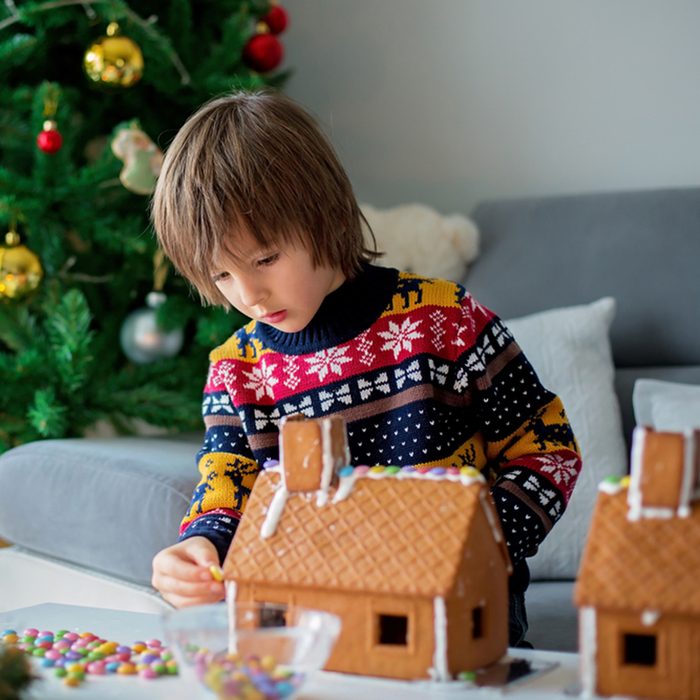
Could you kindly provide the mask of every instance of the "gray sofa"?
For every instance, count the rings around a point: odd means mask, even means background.
[[[700,384],[700,326],[697,322],[700,296],[700,276],[695,272],[700,255],[700,189],[645,191],[484,202],[471,213],[481,231],[481,253],[464,280],[476,298],[513,324],[514,333],[528,353],[537,356],[560,327],[567,326],[572,346],[563,345],[554,360],[538,359],[544,365],[577,361],[579,349],[593,352],[583,359],[594,368],[581,378],[574,364],[559,381],[572,374],[580,383],[570,389],[578,422],[600,417],[594,391],[607,391],[604,425],[587,436],[591,457],[583,470],[594,476],[601,463],[623,473],[627,468],[627,445],[633,424],[631,390],[637,377],[652,377]],[[152,555],[175,540],[179,522],[197,478],[194,461],[199,435],[178,437],[50,440],[20,446],[0,456],[0,536],[38,557],[51,557],[148,588]],[[570,599],[578,554],[571,558],[567,537],[585,538],[584,520],[562,521],[551,534],[562,533],[555,548],[539,554],[549,558],[541,565],[533,559],[534,581],[527,594],[531,641],[539,648],[567,650],[576,649],[576,613]],[[575,334],[588,323],[590,307],[600,319],[596,347]],[[574,491],[581,513],[589,515],[595,496],[592,484]],[[565,317],[545,315],[543,326],[537,312],[573,306],[584,310]],[[608,339],[607,328],[611,313],[610,301],[590,306],[601,297],[613,297],[617,304]],[[600,449],[596,431],[607,431],[608,454],[593,452]],[[592,401],[578,407],[580,395]],[[559,557],[567,558],[566,566],[560,566]]]

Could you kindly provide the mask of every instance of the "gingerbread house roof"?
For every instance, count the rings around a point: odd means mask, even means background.
[[[700,587],[697,582],[700,569],[700,503],[694,502],[687,517],[629,519],[628,489],[620,488],[609,493],[601,491],[598,496],[573,598],[578,606],[592,606],[625,611],[654,610],[665,613],[700,614]]]
[[[314,493],[294,493],[288,498],[273,535],[261,538],[261,530],[275,493],[280,486],[281,474],[267,470],[259,475],[224,566],[225,577],[241,582],[342,590],[356,592],[422,596],[447,596],[455,583],[470,531],[476,521],[487,522],[488,535],[499,541],[501,555],[509,561],[497,516],[483,479],[459,480],[391,477],[355,479],[349,496],[334,503],[337,487],[331,486],[326,504],[318,505]],[[486,518],[477,518],[479,512],[485,512]]]

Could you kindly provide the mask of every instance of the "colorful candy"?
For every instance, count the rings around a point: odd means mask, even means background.
[[[90,632],[76,633],[61,629],[56,633],[29,628],[20,633],[12,629],[4,630],[0,636],[0,643],[14,646],[37,658],[37,663],[44,668],[52,668],[55,676],[63,679],[63,683],[71,687],[78,687],[88,675],[103,675],[107,674],[134,675],[150,680],[167,675],[177,675],[178,669],[171,652],[158,640],[138,641],[129,646],[105,640]]]
[[[277,664],[275,657],[267,656],[260,658],[254,655],[249,655],[244,658],[238,655],[223,653],[213,654],[207,650],[192,648],[190,652],[198,676],[217,696],[221,700],[265,700],[269,698],[283,699],[295,692],[304,680],[304,674],[294,672]]]

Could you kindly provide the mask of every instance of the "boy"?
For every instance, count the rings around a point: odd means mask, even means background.
[[[563,512],[580,469],[580,455],[559,398],[544,388],[503,323],[455,283],[418,277],[370,264],[378,255],[365,247],[360,222],[362,218],[346,173],[314,120],[293,101],[274,93],[236,94],[212,100],[185,123],[168,150],[154,196],[152,215],[159,242],[177,269],[197,288],[204,302],[235,307],[253,320],[212,353],[202,409],[207,433],[197,461],[201,477],[181,527],[179,542],[155,555],[153,585],[176,607],[223,599],[223,584],[211,581],[210,567],[223,561],[261,464],[278,456],[278,422],[281,416],[301,412],[311,417],[340,412],[346,419],[352,463],[474,466],[489,477],[514,567],[510,588],[510,644],[522,644],[527,627],[523,595],[530,579],[524,556],[531,555]]]

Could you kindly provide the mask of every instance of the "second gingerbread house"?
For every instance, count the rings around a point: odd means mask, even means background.
[[[666,433],[640,427],[634,432],[630,476],[621,481],[609,480],[601,485],[575,590],[575,601],[579,608],[579,626],[582,684],[586,694],[662,698],[669,700],[700,700],[700,482],[700,441],[698,432]]]
[[[280,427],[280,464],[269,466],[259,475],[224,565],[224,577],[235,585],[235,600],[322,609],[338,615],[343,623],[340,636],[326,666],[327,670],[405,679],[432,678],[447,681],[463,671],[472,671],[495,662],[508,650],[508,578],[510,564],[498,517],[483,477],[475,470],[450,468],[349,467],[344,423],[339,417],[316,420],[283,420]]]

